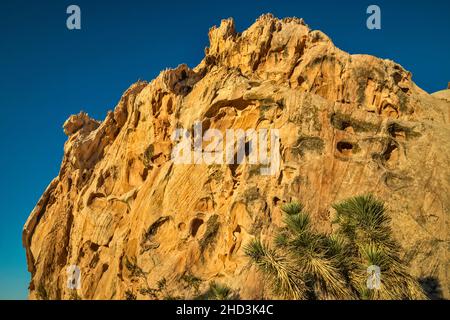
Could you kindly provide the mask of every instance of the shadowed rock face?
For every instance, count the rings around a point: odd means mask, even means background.
[[[366,55],[350,55],[336,48],[323,32],[310,30],[301,19],[289,18],[281,20],[265,14],[243,33],[237,33],[231,18],[209,31],[210,44],[201,63],[192,70],[184,65],[162,72],[154,81],[134,83],[124,94],[113,112],[109,112],[101,123],[93,120],[83,113],[70,117],[64,126],[68,139],[60,172],[43,194],[24,227],[23,241],[31,274],[30,298],[70,298],[73,294],[67,287],[67,266],[76,265],[82,270],[81,287],[77,294],[84,299],[122,299],[131,293],[142,299],[152,297],[145,289],[158,287],[157,282],[165,278],[165,290],[172,296],[194,297],[195,290],[185,283],[186,274],[202,278],[201,291],[212,280],[227,284],[242,298],[272,298],[271,293],[263,288],[264,281],[244,256],[242,248],[252,237],[271,238],[275,229],[283,224],[279,206],[294,199],[302,202],[311,214],[316,228],[321,231],[332,231],[332,203],[354,195],[370,192],[385,201],[390,210],[393,231],[411,271],[417,278],[432,279],[444,297],[450,298],[449,286],[450,128],[450,101],[442,97],[429,95],[412,82],[410,73],[394,62]],[[281,168],[273,177],[260,175],[259,166],[247,164],[233,165],[175,164],[170,159],[173,146],[171,135],[176,128],[192,128],[195,121],[201,121],[204,129],[278,129],[280,133]]]

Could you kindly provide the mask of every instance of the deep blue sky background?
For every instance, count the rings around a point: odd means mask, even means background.
[[[152,80],[162,69],[186,63],[193,68],[202,58],[204,49],[207,45],[207,32],[212,25],[219,24],[221,18],[234,17],[238,31],[243,31],[262,13],[270,12],[279,17],[293,16],[302,17],[311,28],[321,30],[330,36],[338,47],[351,53],[366,53],[394,60],[412,72],[416,83],[429,92],[444,89],[450,79],[450,4],[449,0],[435,1],[332,1],[270,0],[184,1],[86,1],[82,0],[64,1],[2,1],[0,3],[0,142],[1,157],[0,208],[0,299],[26,299],[29,278],[24,251],[21,245],[21,230],[29,214],[50,181],[58,174],[65,138],[61,126],[69,115],[84,110],[97,119],[103,119],[107,111],[113,109],[125,89],[138,79]],[[70,31],[66,29],[66,7],[71,4],[80,5],[82,13],[82,31]],[[366,9],[369,4],[378,4],[382,11],[382,31],[366,30]]]

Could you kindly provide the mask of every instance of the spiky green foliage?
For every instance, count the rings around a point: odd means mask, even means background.
[[[390,249],[394,250],[396,246],[391,237],[390,219],[386,213],[386,208],[382,202],[374,198],[371,194],[354,197],[346,200],[332,206],[336,211],[336,219],[334,222],[339,225],[339,232],[352,242],[357,245],[373,243],[384,247],[388,250]]]
[[[210,294],[211,292],[210,298],[216,300],[226,300],[230,299],[232,292],[231,288],[225,285],[216,283],[217,282],[213,282],[211,283],[210,284]]]
[[[287,213],[284,221],[287,227],[279,232],[275,239],[277,245],[286,250],[294,259],[305,279],[307,286],[308,295],[312,297],[328,299],[337,298],[351,298],[352,295],[348,287],[343,274],[340,269],[340,261],[334,252],[327,247],[331,241],[327,236],[314,233],[311,226],[309,215],[302,211],[302,206],[295,203],[284,207],[283,211]]]
[[[373,195],[369,194],[354,197],[343,201],[333,206],[336,211],[336,222],[339,227],[337,232],[347,240],[348,251],[352,254],[348,256],[349,265],[353,267],[349,272],[352,280],[352,285],[356,290],[361,298],[374,299],[425,299],[426,297],[418,282],[408,273],[406,265],[401,261],[396,242],[392,239],[392,231],[390,227],[390,220],[384,203],[378,200]],[[367,268],[373,264],[381,268],[381,285],[379,290],[367,290]]]
[[[292,202],[290,203],[284,204],[281,208],[283,212],[289,215],[294,215],[299,213],[303,210],[303,206],[300,203],[296,202]]]
[[[330,235],[322,234],[314,231],[308,214],[303,211],[303,206],[296,202],[283,205],[282,210],[285,214],[285,227],[280,229],[275,235],[273,248],[256,240],[251,241],[245,248],[245,253],[270,281],[275,294],[290,299],[303,299],[307,298],[320,299],[425,299],[423,292],[416,280],[408,274],[406,266],[402,262],[397,251],[397,246],[391,235],[390,221],[383,203],[371,195],[364,195],[348,199],[333,206],[336,210],[337,231]],[[368,289],[367,282],[368,277],[367,270],[372,265],[380,267],[381,273],[381,285],[379,289]]]
[[[288,299],[301,299],[306,298],[306,294],[305,285],[301,275],[300,270],[296,267],[295,262],[290,256],[281,253],[269,248],[258,240],[254,240],[245,247],[245,254],[250,257],[260,270],[262,270],[269,280],[275,293]]]
[[[300,212],[296,214],[290,214],[286,215],[284,221],[288,229],[293,233],[299,234],[299,235],[309,231],[310,229],[310,219],[307,213]]]

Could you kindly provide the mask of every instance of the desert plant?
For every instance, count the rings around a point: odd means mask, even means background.
[[[284,204],[281,208],[283,212],[289,215],[295,215],[301,213],[303,209],[303,206],[298,202],[289,202],[291,203]]]
[[[229,287],[226,285],[218,283],[214,281],[209,282],[209,287],[207,291],[201,295],[196,297],[196,300],[229,300],[233,298],[233,290]]]
[[[245,248],[246,255],[251,258],[252,262],[264,273],[270,282],[274,293],[288,299],[302,299],[306,298],[306,290],[302,275],[300,271],[295,264],[295,261],[290,256],[270,248],[257,239],[250,242]]]
[[[308,214],[303,211],[303,206],[295,202],[284,205],[281,210],[285,213],[285,227],[279,229],[275,236],[273,249],[257,240],[250,242],[245,249],[245,253],[250,259],[271,281],[275,294],[290,299],[303,299],[307,298],[320,299],[422,299],[426,298],[418,282],[408,274],[406,267],[399,257],[397,246],[392,237],[390,226],[390,219],[384,204],[371,195],[364,195],[351,198],[334,205],[336,216],[337,231],[330,235],[322,234],[314,231]],[[382,278],[381,287],[375,290],[367,288],[367,270],[368,266],[377,266],[381,269]]]
[[[344,276],[339,267],[340,264],[335,252],[327,247],[331,240],[325,235],[314,233],[311,226],[309,215],[301,210],[304,208],[298,203],[291,203],[282,207],[282,209],[285,213],[285,220],[286,228],[281,229],[276,236],[276,244],[290,254],[293,258],[304,276],[309,296],[320,298],[351,298],[351,293],[347,286]]]
[[[407,271],[407,267],[400,258],[397,243],[393,240],[389,217],[384,203],[378,200],[374,196],[369,194],[347,199],[333,206],[336,211],[336,222],[339,226],[338,232],[347,239],[349,248],[352,253],[353,265],[357,267],[351,271],[354,285],[358,290],[361,297],[371,299],[425,299],[426,297],[419,284]],[[382,280],[380,289],[367,291],[364,274],[369,265],[376,265],[380,267]]]

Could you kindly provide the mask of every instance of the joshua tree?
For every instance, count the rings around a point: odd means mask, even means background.
[[[245,252],[251,260],[269,279],[275,294],[288,299],[424,299],[425,297],[418,283],[409,275],[398,254],[396,245],[392,238],[385,206],[371,195],[356,196],[335,205],[336,217],[334,223],[338,225],[337,231],[330,235],[318,233],[313,230],[309,216],[304,210],[302,205],[295,202],[284,205],[282,209],[285,215],[285,226],[277,231],[272,248],[258,239],[252,241],[245,248]],[[373,264],[381,269],[381,286],[377,289],[367,289],[367,268]]]
[[[426,297],[419,284],[408,272],[407,267],[399,258],[398,246],[392,237],[392,231],[390,227],[390,220],[384,203],[378,200],[373,195],[363,195],[343,201],[333,206],[336,211],[336,222],[339,226],[337,234],[344,239],[351,267],[348,271],[353,286],[361,298],[376,299],[425,299]],[[381,275],[381,281],[379,290],[368,290],[366,283],[367,275],[367,267],[373,265],[380,267]]]

